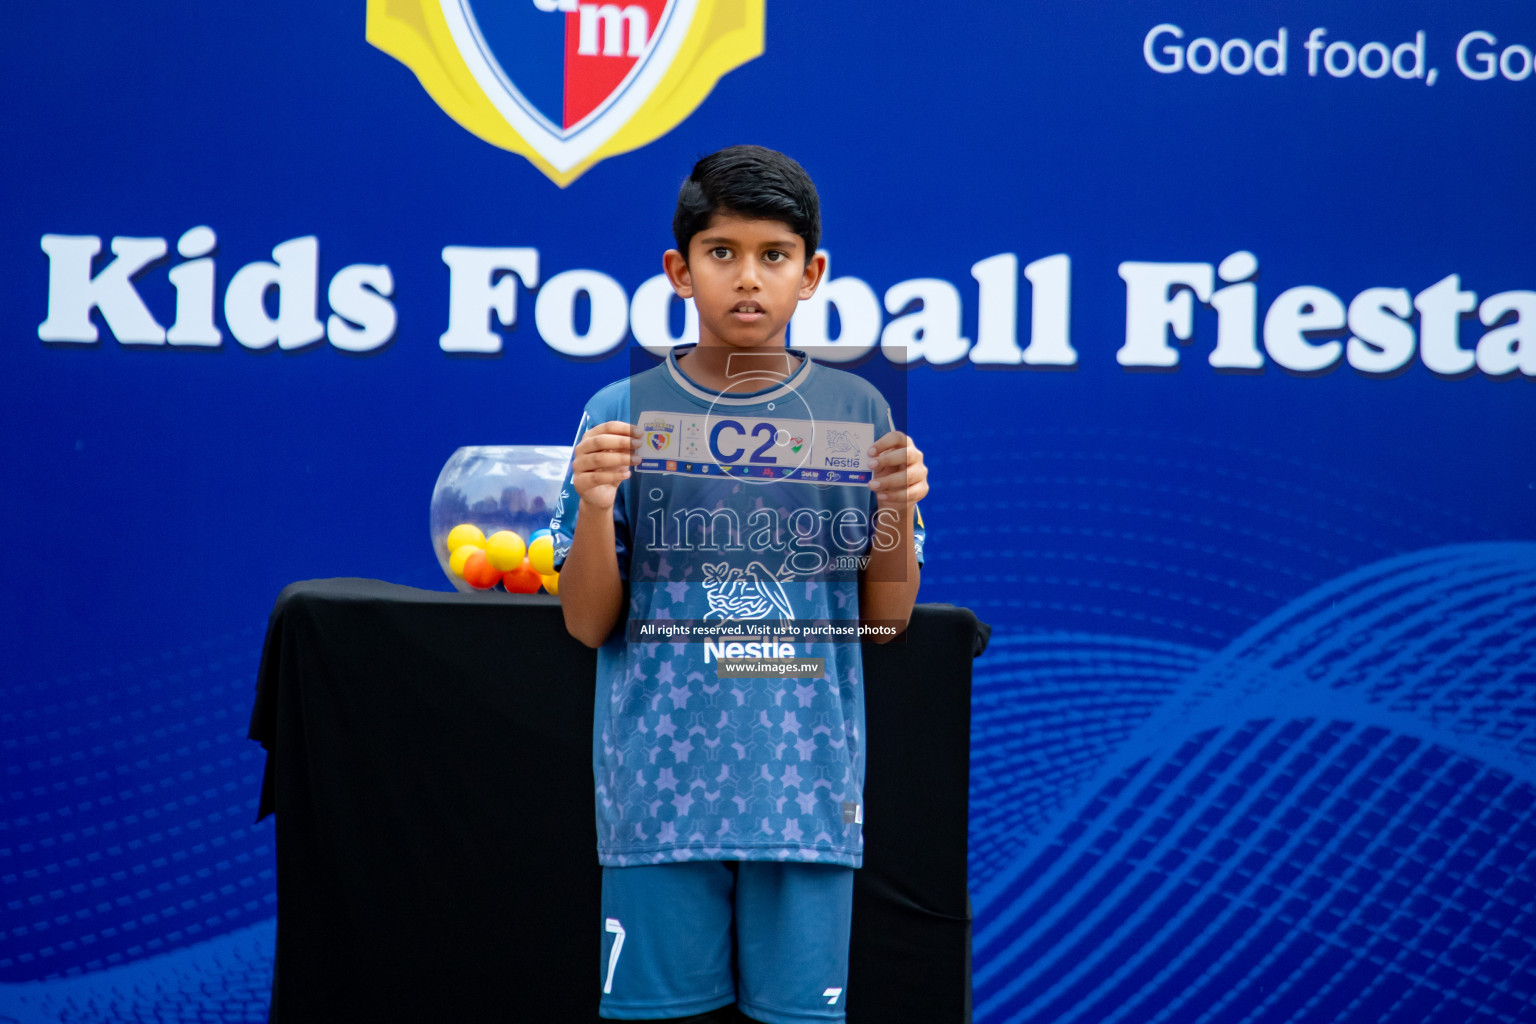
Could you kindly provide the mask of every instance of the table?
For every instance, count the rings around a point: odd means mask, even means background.
[[[280,594],[269,621],[249,735],[268,750],[259,816],[276,811],[278,912],[272,1020],[284,1024],[349,1021],[597,1021],[599,889],[590,758],[596,655],[565,633],[557,599],[546,596],[431,592],[360,578],[294,583]],[[971,659],[984,649],[989,631],[968,609],[919,604],[904,641],[865,646],[867,731],[866,866],[857,872],[847,1009],[849,1022],[970,1021],[970,912],[965,880]]]

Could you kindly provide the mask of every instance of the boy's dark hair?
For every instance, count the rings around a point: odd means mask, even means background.
[[[821,234],[818,193],[809,175],[796,161],[782,153],[756,145],[742,145],[725,148],[698,161],[680,190],[672,227],[678,250],[686,261],[690,239],[706,227],[716,213],[727,212],[749,218],[779,220],[788,225],[805,242],[807,260],[816,253]]]

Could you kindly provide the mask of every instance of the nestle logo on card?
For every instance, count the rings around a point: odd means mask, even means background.
[[[857,469],[860,465],[860,459],[847,457],[835,457],[829,456],[824,459],[825,466],[849,469]]]

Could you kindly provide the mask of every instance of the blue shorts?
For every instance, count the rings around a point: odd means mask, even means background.
[[[602,910],[601,1017],[632,1019],[679,1017],[702,1013],[734,1002],[748,1015],[767,1024],[842,1021],[847,974],[854,869],[833,865],[772,862],[700,861],[603,869]]]

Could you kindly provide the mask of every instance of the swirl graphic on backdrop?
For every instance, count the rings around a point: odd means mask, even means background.
[[[1291,602],[1177,679],[1195,652],[1111,638],[1037,637],[1005,647],[1010,662],[1092,666],[1096,657],[1119,671],[1106,677],[1140,699],[1101,702],[1035,721],[1028,705],[1014,705],[1017,744],[1072,746],[1071,757],[1041,757],[1036,778],[1012,785],[1025,799],[1000,830],[1024,838],[1005,862],[994,844],[979,852],[976,1004],[980,1020],[1046,1022],[1463,1020],[1528,1021],[1536,971],[1536,544],[1491,543],[1431,549],[1366,566]],[[978,707],[978,760],[986,762],[1008,732],[983,700]],[[1017,767],[1033,763],[1015,753],[1001,756]],[[1069,792],[1055,807],[1040,794]]]
[[[270,987],[276,899],[272,824],[254,825],[265,752],[245,737],[262,634],[253,627],[175,651],[50,682],[24,682],[0,687],[0,701],[19,726],[5,747],[5,790],[0,795],[0,1020],[36,1024],[207,1019],[265,1021]]]
[[[933,531],[922,599],[966,602],[999,627],[975,672],[970,867],[976,910],[976,1016],[979,1022],[1529,1021],[1536,959],[1536,779],[1536,545],[1446,542],[1488,534],[1480,526],[1363,479],[1208,438],[1053,429],[1029,433],[1001,470],[990,452],[955,459],[950,485],[924,504]],[[244,737],[261,642],[256,629],[54,681],[0,682],[0,705],[11,720],[0,805],[0,1023],[266,1019],[275,905],[270,823],[252,826],[264,753]],[[979,438],[953,436],[948,448],[968,451]]]

